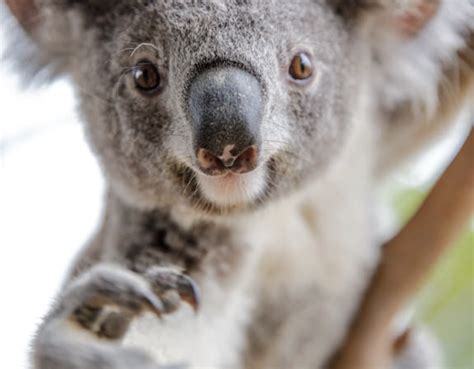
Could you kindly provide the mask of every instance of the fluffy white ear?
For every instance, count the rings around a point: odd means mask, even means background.
[[[106,12],[113,8],[116,4],[123,3],[118,1],[110,0],[29,0],[4,0],[7,6],[18,21],[29,33],[34,26],[38,25],[41,11],[47,8],[53,9],[64,12],[72,8],[81,9],[84,14],[91,17],[97,17],[102,15]]]
[[[442,0],[330,0],[331,3],[335,4],[337,10],[347,18],[352,19],[369,18],[376,19],[380,25],[384,26],[384,31],[390,31],[394,33],[408,38],[413,37],[424,28],[440,9],[440,4]]]
[[[425,113],[433,113],[437,104],[437,89],[444,67],[456,61],[458,51],[465,47],[469,32],[474,31],[474,3],[470,0],[407,0],[403,1],[393,1],[390,6],[384,6],[369,17],[368,36],[376,64],[379,90],[377,96],[382,97],[382,102],[385,108],[389,109],[407,101],[422,100],[425,107]]]
[[[400,14],[395,14],[394,22],[393,26],[398,33],[404,37],[408,38],[411,37],[415,37],[432,19],[436,15],[440,9],[440,0],[416,0],[409,3],[404,7],[399,10]]]
[[[372,57],[371,74],[374,86],[373,100],[377,103],[381,116],[380,168],[385,171],[405,156],[413,154],[416,150],[443,133],[467,99],[473,99],[472,92],[474,84],[474,0],[360,0],[368,6],[363,13],[365,37],[371,48]]]
[[[63,72],[67,72],[73,58],[73,54],[81,47],[85,35],[91,27],[100,29],[111,11],[121,6],[133,7],[130,2],[115,0],[6,0],[1,2],[0,7],[6,5],[7,11],[6,21],[11,13],[17,22],[11,22],[21,24],[22,32],[17,25],[12,24],[7,34],[7,50],[5,54],[14,61],[14,65],[20,70],[24,81],[28,83],[32,82],[36,83],[47,82]]]

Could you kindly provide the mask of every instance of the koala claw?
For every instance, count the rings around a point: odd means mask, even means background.
[[[181,301],[188,303],[196,313],[200,304],[200,292],[198,286],[190,277],[171,269],[159,267],[151,269],[146,275],[147,279],[149,280],[154,291],[162,299],[167,313],[175,311],[179,306]]]
[[[150,311],[160,317],[166,310],[162,301],[153,292],[146,281],[139,276],[127,271],[120,271],[104,268],[99,268],[92,271],[87,280],[78,281],[76,285],[70,292],[67,300],[71,306],[69,315],[69,319],[84,328],[94,333],[100,338],[115,339],[123,337],[132,319],[145,311]]]
[[[144,312],[151,312],[159,318],[178,308],[181,299],[197,307],[199,303],[197,287],[191,279],[171,269],[154,268],[149,272],[137,273],[113,264],[102,264],[94,267],[72,281],[61,297],[54,309],[41,328],[35,340],[34,355],[35,368],[52,368],[75,369],[89,368],[102,369],[186,369],[184,365],[165,366],[159,365],[143,351],[121,346],[119,341],[124,337],[133,319]],[[93,335],[93,339],[88,335]]]
[[[77,281],[67,296],[69,307],[68,312],[69,320],[90,332],[94,333],[97,337],[113,340],[123,338],[132,320],[137,316],[147,311],[151,312],[160,318],[165,314],[171,313],[178,309],[182,301],[186,302],[196,310],[199,305],[199,292],[198,288],[192,279],[172,269],[159,267],[153,268],[142,275],[126,270],[118,270],[112,267],[100,267],[91,271],[86,279]]]

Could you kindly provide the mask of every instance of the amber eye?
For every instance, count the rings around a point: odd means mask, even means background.
[[[292,78],[299,81],[306,80],[310,78],[313,74],[313,65],[310,57],[307,53],[301,52],[296,55],[291,62],[289,72]]]
[[[146,61],[140,61],[133,69],[133,77],[136,87],[141,91],[147,93],[152,93],[156,92],[159,88],[161,84],[161,80],[159,72],[156,66],[150,62]]]

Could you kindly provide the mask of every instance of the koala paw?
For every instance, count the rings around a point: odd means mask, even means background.
[[[182,301],[188,303],[196,310],[199,305],[199,294],[197,286],[191,278],[171,269],[159,267],[152,268],[143,275],[137,274],[127,270],[109,266],[97,266],[72,284],[62,302],[67,305],[65,310],[69,320],[77,324],[82,328],[94,334],[98,337],[113,340],[123,338],[131,322],[134,318],[147,311],[153,313],[159,317],[174,312],[180,305]]]

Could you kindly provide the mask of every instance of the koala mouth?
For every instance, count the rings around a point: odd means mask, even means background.
[[[258,200],[265,191],[267,180],[267,170],[265,166],[259,166],[253,171],[242,174],[238,174],[230,172],[222,176],[209,176],[200,172],[196,173],[198,187],[203,197],[210,202],[220,207],[227,207],[246,206]]]
[[[243,174],[228,173],[224,176],[218,177],[207,176],[196,169],[183,163],[174,163],[172,170],[181,188],[181,192],[195,209],[202,211],[209,214],[220,215],[252,210],[265,204],[275,191],[275,186],[277,182],[277,171],[275,167],[275,160],[271,159],[266,163],[259,166],[253,171]]]

